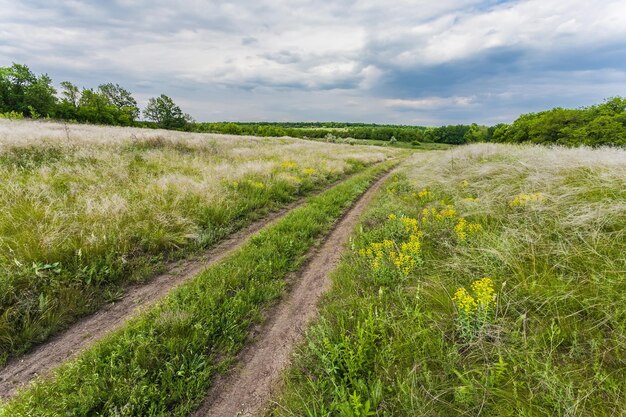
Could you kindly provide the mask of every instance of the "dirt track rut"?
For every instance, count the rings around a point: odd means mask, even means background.
[[[291,354],[295,346],[301,339],[307,327],[316,316],[318,311],[317,305],[321,297],[331,286],[329,275],[338,265],[342,251],[355,227],[359,218],[385,180],[392,173],[387,173],[372,185],[338,223],[320,247],[315,250],[306,266],[294,278],[294,283],[287,297],[269,313],[267,322],[258,333],[258,337],[243,350],[238,359],[239,366],[225,377],[218,376],[200,409],[193,414],[194,417],[206,416],[213,417],[252,416],[260,415],[265,410],[272,395],[279,387],[282,371],[288,367]]]
[[[10,361],[0,372],[0,398],[10,398],[21,387],[26,385],[39,375],[44,375],[113,331],[121,327],[127,320],[156,303],[176,287],[189,280],[211,265],[216,263],[239,248],[254,234],[263,228],[285,216],[290,211],[305,203],[307,198],[303,198],[282,209],[269,215],[227,238],[201,256],[188,260],[178,262],[170,267],[167,272],[159,275],[145,284],[129,287],[121,300],[107,305],[95,313],[80,320],[66,330],[49,341],[37,347],[27,354]],[[327,187],[327,189],[350,177],[347,177]]]

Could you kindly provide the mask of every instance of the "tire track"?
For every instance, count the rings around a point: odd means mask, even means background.
[[[179,261],[169,266],[167,271],[153,278],[147,283],[128,287],[125,294],[119,301],[107,305],[96,312],[72,324],[69,328],[22,356],[12,359],[0,372],[0,398],[7,399],[14,395],[18,389],[25,386],[39,375],[44,376],[64,362],[76,356],[82,351],[112,332],[122,327],[126,321],[152,306],[180,285],[191,279],[208,267],[222,260],[246,243],[250,237],[265,227],[278,221],[290,212],[305,203],[310,197],[319,194],[352,177],[348,175],[315,193],[300,199],[231,235],[203,254],[187,260]]]
[[[279,386],[282,373],[289,365],[291,353],[304,334],[307,327],[317,315],[317,305],[321,297],[331,286],[329,275],[337,266],[340,260],[342,251],[354,229],[360,216],[388,177],[393,173],[391,171],[379,178],[346,213],[329,234],[320,247],[314,251],[307,265],[294,277],[296,281],[287,297],[269,313],[267,321],[258,332],[258,338],[245,348],[238,358],[239,367],[225,376],[218,376],[200,408],[191,416],[195,417],[208,416],[213,417],[258,416],[265,410],[272,395]]]

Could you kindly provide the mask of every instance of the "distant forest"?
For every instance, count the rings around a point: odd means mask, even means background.
[[[607,99],[604,103],[576,109],[556,108],[541,112],[524,114],[512,123],[490,126],[458,124],[438,127],[330,122],[257,123],[243,122],[196,122],[166,95],[151,98],[142,113],[130,91],[117,84],[102,84],[96,88],[81,88],[68,81],[60,82],[61,92],[57,90],[48,74],[35,75],[26,65],[14,64],[9,67],[0,67],[0,118],[48,118],[73,122],[172,129],[199,132],[275,137],[286,136],[332,141],[367,140],[413,144],[427,143],[460,144],[478,142],[557,144],[568,146],[600,146],[605,145],[626,146],[626,98],[618,97]]]

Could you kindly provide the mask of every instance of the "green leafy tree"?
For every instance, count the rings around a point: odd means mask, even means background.
[[[52,80],[46,73],[36,78],[34,82],[27,86],[24,93],[24,100],[31,116],[33,118],[37,112],[40,115],[53,116],[55,112],[57,101],[55,88],[52,85]]]
[[[14,63],[12,66],[0,68],[0,108],[4,111],[11,111],[20,112],[29,116],[38,115],[53,115],[56,103],[56,92],[52,85],[52,80],[46,73],[38,77],[25,65],[18,64]]]
[[[118,118],[120,122],[124,121],[131,122],[139,118],[140,110],[135,99],[130,92],[119,85],[120,84],[106,83],[108,84],[103,84],[98,87],[100,93],[107,97],[108,101],[117,108],[120,114]]]
[[[116,107],[111,104],[106,96],[98,91],[94,91],[93,89],[83,89],[79,103],[78,112],[79,120],[93,123],[106,124],[116,124]]]
[[[61,86],[63,89],[62,93],[63,101],[67,102],[73,106],[78,107],[81,96],[80,90],[77,86],[72,83],[68,81],[61,82]]]
[[[148,103],[143,113],[146,118],[158,124],[160,127],[168,129],[181,129],[186,127],[187,123],[192,120],[190,116],[184,113],[179,106],[175,104],[171,98],[163,94],[158,97],[149,99]]]
[[[481,126],[475,123],[473,123],[466,132],[464,136],[464,142],[483,142],[487,141],[488,135],[488,126]]]
[[[79,120],[78,109],[81,97],[80,89],[75,85],[67,80],[60,83],[62,88],[61,99],[57,106],[56,115],[58,118],[66,120]]]

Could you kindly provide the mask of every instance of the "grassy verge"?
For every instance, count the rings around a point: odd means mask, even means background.
[[[202,400],[215,373],[226,369],[246,341],[249,327],[261,320],[263,310],[280,297],[285,289],[285,276],[300,267],[307,251],[328,231],[349,205],[368,188],[377,175],[391,167],[394,162],[387,162],[370,168],[308,201],[306,205],[293,211],[281,221],[257,234],[248,244],[219,264],[206,270],[191,282],[177,289],[159,305],[85,352],[77,359],[61,367],[51,379],[39,382],[24,391],[0,409],[0,416],[53,415],[186,415]]]
[[[323,146],[294,143],[275,144],[265,140],[209,140],[205,137],[155,137],[130,139],[122,137],[91,142],[87,139],[12,145],[0,148],[0,202],[3,208],[0,214],[0,366],[10,357],[25,352],[34,344],[42,342],[80,317],[121,296],[126,285],[146,280],[161,270],[167,262],[210,247],[242,227],[301,196],[307,195],[348,174],[358,172],[377,159],[353,152],[356,157],[349,156],[345,146],[343,156],[333,159]]]
[[[316,138],[306,137],[301,139],[312,141],[337,144],[360,145],[378,146],[383,147],[398,148],[402,149],[427,151],[434,150],[447,150],[457,145],[452,145],[443,143],[427,142],[407,142],[401,141],[391,142],[386,140],[366,139],[353,139],[335,138],[330,142],[324,138]]]
[[[626,399],[626,262],[625,151],[476,145],[455,150],[455,155],[418,155],[411,166],[389,183],[363,219],[352,248],[334,276],[334,287],[326,298],[320,321],[309,331],[306,343],[300,348],[286,377],[286,387],[272,414],[276,416],[479,416],[621,416]]]

